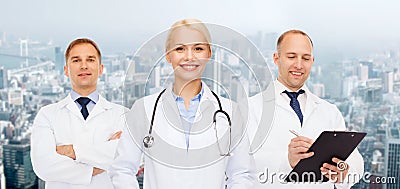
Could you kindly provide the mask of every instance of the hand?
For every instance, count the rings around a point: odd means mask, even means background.
[[[58,154],[66,156],[72,158],[74,161],[76,158],[75,153],[73,147],[73,145],[62,145],[60,146],[56,146],[56,151]]]
[[[312,140],[306,137],[302,136],[298,136],[294,138],[293,138],[288,146],[288,158],[290,165],[292,168],[297,165],[298,162],[302,159],[308,158],[314,155],[314,152],[311,152],[307,153],[308,150],[311,146],[313,142]]]
[[[332,158],[332,161],[337,164],[337,166],[326,163],[324,163],[322,167],[320,169],[323,175],[332,181],[336,183],[342,183],[346,177],[348,173],[349,167],[349,165],[343,161],[337,158]]]
[[[120,139],[122,132],[123,131],[119,131],[115,133],[107,140],[109,141],[113,140]]]
[[[105,170],[98,168],[94,167],[92,172],[92,176],[95,176],[104,172]]]

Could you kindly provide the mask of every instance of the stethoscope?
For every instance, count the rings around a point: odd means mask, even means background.
[[[214,113],[213,118],[213,122],[215,133],[216,135],[218,148],[221,156],[230,156],[231,144],[231,122],[229,114],[222,109],[222,106],[219,97],[212,91],[211,91],[213,95],[217,100],[219,106],[219,110],[216,110]],[[222,153],[221,150],[220,145],[218,141],[218,136],[216,126],[216,122],[217,114],[218,114],[221,113],[227,118],[229,125],[229,143],[228,152],[226,153]],[[165,89],[161,91],[161,92],[158,96],[155,103],[153,110],[152,117],[149,130],[148,135],[143,138],[143,143],[145,148],[151,148],[154,143],[154,137],[152,136],[152,132],[155,114],[159,100],[162,95],[166,90],[167,89]]]

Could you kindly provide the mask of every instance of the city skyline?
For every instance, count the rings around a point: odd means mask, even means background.
[[[248,2],[213,1],[209,0],[198,3],[179,1],[160,2],[156,4],[149,2],[124,0],[112,3],[105,1],[67,1],[55,2],[48,0],[41,0],[33,2],[27,1],[23,2],[19,1],[3,2],[4,7],[0,14],[0,30],[12,36],[48,42],[52,41],[56,45],[63,47],[74,38],[86,36],[92,38],[104,47],[103,51],[110,53],[126,52],[131,54],[143,43],[159,33],[165,31],[174,22],[183,18],[198,18],[205,22],[223,25],[238,31],[248,36],[255,35],[260,31],[281,33],[286,30],[294,28],[301,29],[310,34],[314,41],[316,53],[322,56],[329,56],[331,59],[338,56],[342,58],[353,57],[374,52],[399,48],[400,40],[400,26],[393,24],[400,15],[396,8],[400,6],[400,2],[390,0],[383,2],[369,1],[348,1],[342,0],[338,1],[322,2],[307,0],[299,2],[286,0],[282,1],[263,1],[259,0]]]
[[[303,30],[310,35],[314,43],[315,63],[307,85],[315,94],[336,105],[342,113],[349,129],[367,132],[369,136],[358,146],[365,162],[365,171],[372,173],[371,179],[398,174],[398,169],[389,169],[384,166],[395,165],[400,157],[393,155],[399,151],[398,141],[395,148],[389,150],[388,130],[400,128],[400,34],[400,25],[395,24],[400,16],[400,2],[392,0],[381,2],[356,0],[349,2],[344,0],[323,2],[309,0],[299,1],[267,1],[257,0],[245,3],[207,0],[198,3],[174,0],[166,2],[147,2],[123,0],[113,3],[103,0],[98,1],[92,0],[82,2],[77,0],[65,1],[37,0],[39,1],[1,1],[0,24],[0,110],[1,142],[29,137],[33,119],[40,107],[58,100],[68,94],[71,89],[70,84],[65,76],[60,73],[64,64],[64,52],[68,42],[78,37],[89,37],[98,43],[104,56],[102,60],[107,70],[99,80],[99,88],[104,96],[111,101],[130,107],[135,100],[142,97],[148,81],[151,85],[149,90],[156,93],[163,81],[171,71],[169,65],[148,77],[151,66],[141,56],[132,56],[144,44],[165,30],[176,21],[185,18],[197,18],[205,22],[226,26],[246,36],[262,53],[272,71],[277,71],[270,57],[275,48],[276,38],[284,31],[294,28]],[[245,78],[223,71],[216,72],[207,69],[206,73],[223,73],[220,77],[221,82],[232,88],[234,96],[240,96],[239,84],[254,90],[254,85],[244,71]],[[24,43],[28,43],[29,55],[36,58],[29,59],[30,65],[39,64],[33,69],[15,69],[28,64],[23,57],[11,62],[9,57],[1,54],[25,54]],[[219,54],[218,61],[241,65],[238,59],[234,56]],[[135,65],[131,82],[123,81],[129,65]],[[262,73],[268,70],[265,64],[254,68],[255,73]],[[369,183],[363,182],[353,188],[368,188]],[[247,54],[252,58],[255,52],[251,51]],[[234,70],[243,71],[238,65]],[[7,64],[14,64],[14,68],[9,68]],[[4,184],[0,177],[0,185]]]

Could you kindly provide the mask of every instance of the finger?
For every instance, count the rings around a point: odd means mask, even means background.
[[[323,175],[327,177],[328,177],[328,174],[329,170],[323,167],[320,167],[320,170],[322,174]]]
[[[303,147],[310,148],[312,144],[313,143],[309,143],[304,141],[291,141],[293,142],[289,143],[288,147],[290,148]]]
[[[298,156],[302,159],[305,159],[310,157],[314,155],[314,152],[310,152],[308,153],[303,153]]]
[[[291,140],[291,141],[296,142],[300,141],[304,141],[304,142],[312,144],[313,142],[313,140],[309,138],[302,136],[298,136],[292,139]]]
[[[298,147],[297,148],[293,148],[289,149],[289,153],[299,154],[302,153],[310,153],[306,151],[310,150],[308,149],[310,148]]]
[[[56,146],[56,151],[59,152],[63,152],[65,148],[65,146]]]
[[[117,134],[116,139],[120,139],[121,135],[122,135],[122,131],[120,131],[115,134]]]
[[[335,163],[343,162],[344,161],[335,157],[331,159],[333,160],[332,161]]]
[[[338,172],[337,166],[332,165],[327,163],[324,163],[323,166],[325,168],[333,171]]]
[[[111,140],[115,140],[120,138],[122,131],[119,131],[115,133],[109,138],[109,142]]]
[[[308,153],[296,154],[290,154],[290,157],[293,159],[297,159],[299,162],[301,159],[305,159],[310,157],[314,155],[314,153],[312,152]]]

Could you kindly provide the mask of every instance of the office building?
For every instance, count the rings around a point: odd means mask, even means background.
[[[7,71],[4,67],[0,67],[0,89],[3,89],[8,87],[8,80]]]
[[[368,80],[369,77],[368,66],[367,66],[360,64],[357,68],[357,74],[359,81],[366,82],[364,81]]]
[[[65,61],[64,54],[61,49],[60,47],[55,47],[54,51],[55,53],[55,67],[56,71],[61,72],[59,73],[63,73],[63,68],[65,64]]]
[[[37,188],[37,177],[34,172],[32,166],[30,156],[30,145],[29,140],[23,140],[21,141],[10,141],[10,143],[3,146],[3,157],[4,171],[6,182],[6,189],[30,189]]]
[[[388,183],[386,183],[385,189],[399,189],[400,187],[400,129],[398,128],[388,128],[387,131],[386,151],[385,152],[385,174],[386,172],[385,178]],[[395,179],[395,183],[393,183],[391,179]],[[390,183],[388,182],[391,181]]]
[[[386,93],[393,93],[394,79],[394,77],[393,72],[384,72],[382,75],[383,88],[383,92]]]

